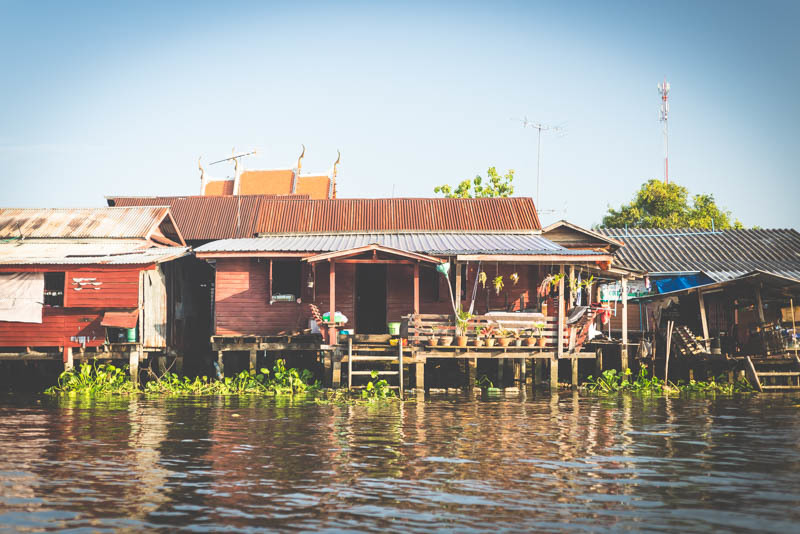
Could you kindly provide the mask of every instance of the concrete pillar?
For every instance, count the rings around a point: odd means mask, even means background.
[[[71,371],[74,367],[74,363],[73,356],[72,347],[63,347],[63,353],[64,371]]]
[[[256,374],[257,370],[257,350],[251,349],[249,352],[249,366],[250,374],[252,375]]]
[[[424,393],[425,387],[425,373],[424,375],[425,363],[415,363],[415,386],[418,391]]]

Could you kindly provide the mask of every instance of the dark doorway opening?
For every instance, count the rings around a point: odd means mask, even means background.
[[[386,265],[380,264],[356,264],[356,325],[358,334],[382,334],[387,332],[386,317],[386,290],[387,284],[386,271]]]

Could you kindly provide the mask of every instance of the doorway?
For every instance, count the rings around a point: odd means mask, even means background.
[[[358,334],[383,334],[387,332],[386,315],[387,270],[385,264],[356,264],[356,291],[356,325]]]

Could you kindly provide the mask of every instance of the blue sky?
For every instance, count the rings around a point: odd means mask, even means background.
[[[607,208],[629,200],[643,180],[662,177],[663,151],[656,85],[665,75],[671,84],[670,177],[693,192],[710,192],[745,224],[766,227],[800,227],[797,206],[800,165],[798,161],[800,102],[796,95],[800,74],[800,2],[494,2],[488,3],[265,2],[0,2],[0,112],[0,175],[3,206],[95,206],[110,194],[151,195],[194,194],[199,190],[198,155],[208,162],[238,150],[257,148],[259,155],[246,161],[246,168],[291,167],[305,143],[304,170],[327,170],[341,148],[339,197],[433,196],[433,186],[474,176],[490,166],[516,170],[517,194],[534,196],[536,185],[536,132],[511,119],[524,117],[564,127],[563,135],[543,135],[541,207],[543,223],[565,217],[582,226],[598,223]],[[221,177],[233,171],[219,164],[208,170]]]

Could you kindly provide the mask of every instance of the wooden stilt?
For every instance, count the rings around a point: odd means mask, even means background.
[[[477,358],[471,358],[467,360],[467,386],[468,390],[472,390],[475,384],[477,377]]]
[[[558,368],[559,360],[556,358],[550,358],[550,388],[552,392],[558,392]]]
[[[603,350],[601,346],[596,349],[595,368],[596,374],[599,378],[603,371]]]
[[[622,318],[622,334],[621,357],[621,370],[623,373],[629,368],[628,355],[628,320],[627,297],[627,278],[622,277],[621,282]]]
[[[578,379],[579,381],[578,366],[579,360],[576,358],[571,358],[571,379],[572,387],[576,389],[579,385]]]
[[[707,352],[710,352],[710,345],[709,332],[704,296],[702,292],[698,291],[698,299],[701,322],[703,332],[704,344]]]
[[[224,355],[223,351],[218,351],[217,355],[218,373],[223,379],[225,375],[224,370],[224,362],[223,355]]]
[[[497,380],[497,387],[504,387],[504,371],[506,360],[505,358],[501,358],[496,362],[498,363]]]
[[[73,358],[72,347],[64,347],[63,351],[64,371],[71,371],[74,367],[74,362]],[[27,351],[30,352],[30,350]]]
[[[533,380],[535,386],[542,384],[543,380],[543,368],[545,364],[544,360],[540,359],[535,359],[534,362],[534,382]]]
[[[338,348],[332,351],[333,358],[332,367],[332,387],[336,388],[340,387],[341,383],[341,354]]]
[[[129,364],[130,370],[131,380],[133,384],[138,386],[139,382],[139,365],[141,354],[141,348],[130,351],[129,356]]]
[[[257,371],[256,366],[257,368],[257,350],[253,349],[249,351],[249,369],[251,375],[255,375]]]
[[[415,386],[418,391],[424,393],[425,387],[425,363],[415,363]]]

